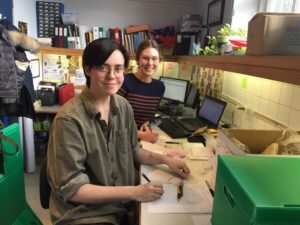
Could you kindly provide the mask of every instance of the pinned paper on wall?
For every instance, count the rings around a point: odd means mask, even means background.
[[[164,62],[163,72],[163,76],[175,78],[178,78],[179,63],[173,62]]]
[[[179,69],[178,78],[181,79],[187,80],[191,80],[191,78],[193,71],[193,66],[191,65],[185,64],[187,63],[183,63],[179,65]]]

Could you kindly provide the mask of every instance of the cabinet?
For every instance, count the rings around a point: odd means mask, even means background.
[[[300,56],[286,56],[276,55],[250,56],[244,55],[246,56],[171,56],[162,58],[163,61],[179,62],[191,64],[199,66],[213,68],[233,72],[245,74],[278,81],[299,85],[300,85]],[[46,47],[42,47],[38,53],[45,54],[57,54],[78,56],[82,56],[83,50],[75,49],[54,48]],[[131,55],[131,59],[134,59],[134,55]]]

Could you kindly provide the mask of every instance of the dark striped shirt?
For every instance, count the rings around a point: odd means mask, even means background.
[[[145,83],[140,80],[136,78],[134,74],[131,73],[126,75],[121,89],[118,92],[118,94],[126,98],[132,106],[134,113],[135,120],[138,128],[146,121],[152,119],[156,111],[165,90],[165,87],[162,81],[156,79],[152,79],[151,83]]]

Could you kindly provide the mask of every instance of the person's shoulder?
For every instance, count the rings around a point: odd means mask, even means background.
[[[81,105],[82,106],[81,102],[82,102],[79,96],[75,96],[68,101],[62,106],[61,107],[57,115],[60,116],[67,117],[71,117],[76,114],[80,114],[82,112],[78,112],[82,109]]]
[[[165,87],[164,83],[160,80],[153,78],[152,79],[153,84],[159,87],[165,88]]]

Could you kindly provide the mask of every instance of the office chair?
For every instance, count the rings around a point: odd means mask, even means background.
[[[48,184],[47,173],[47,157],[43,157],[45,158],[42,160],[40,172],[39,183],[40,201],[41,206],[45,209],[49,209],[49,202],[51,189],[49,183]]]

